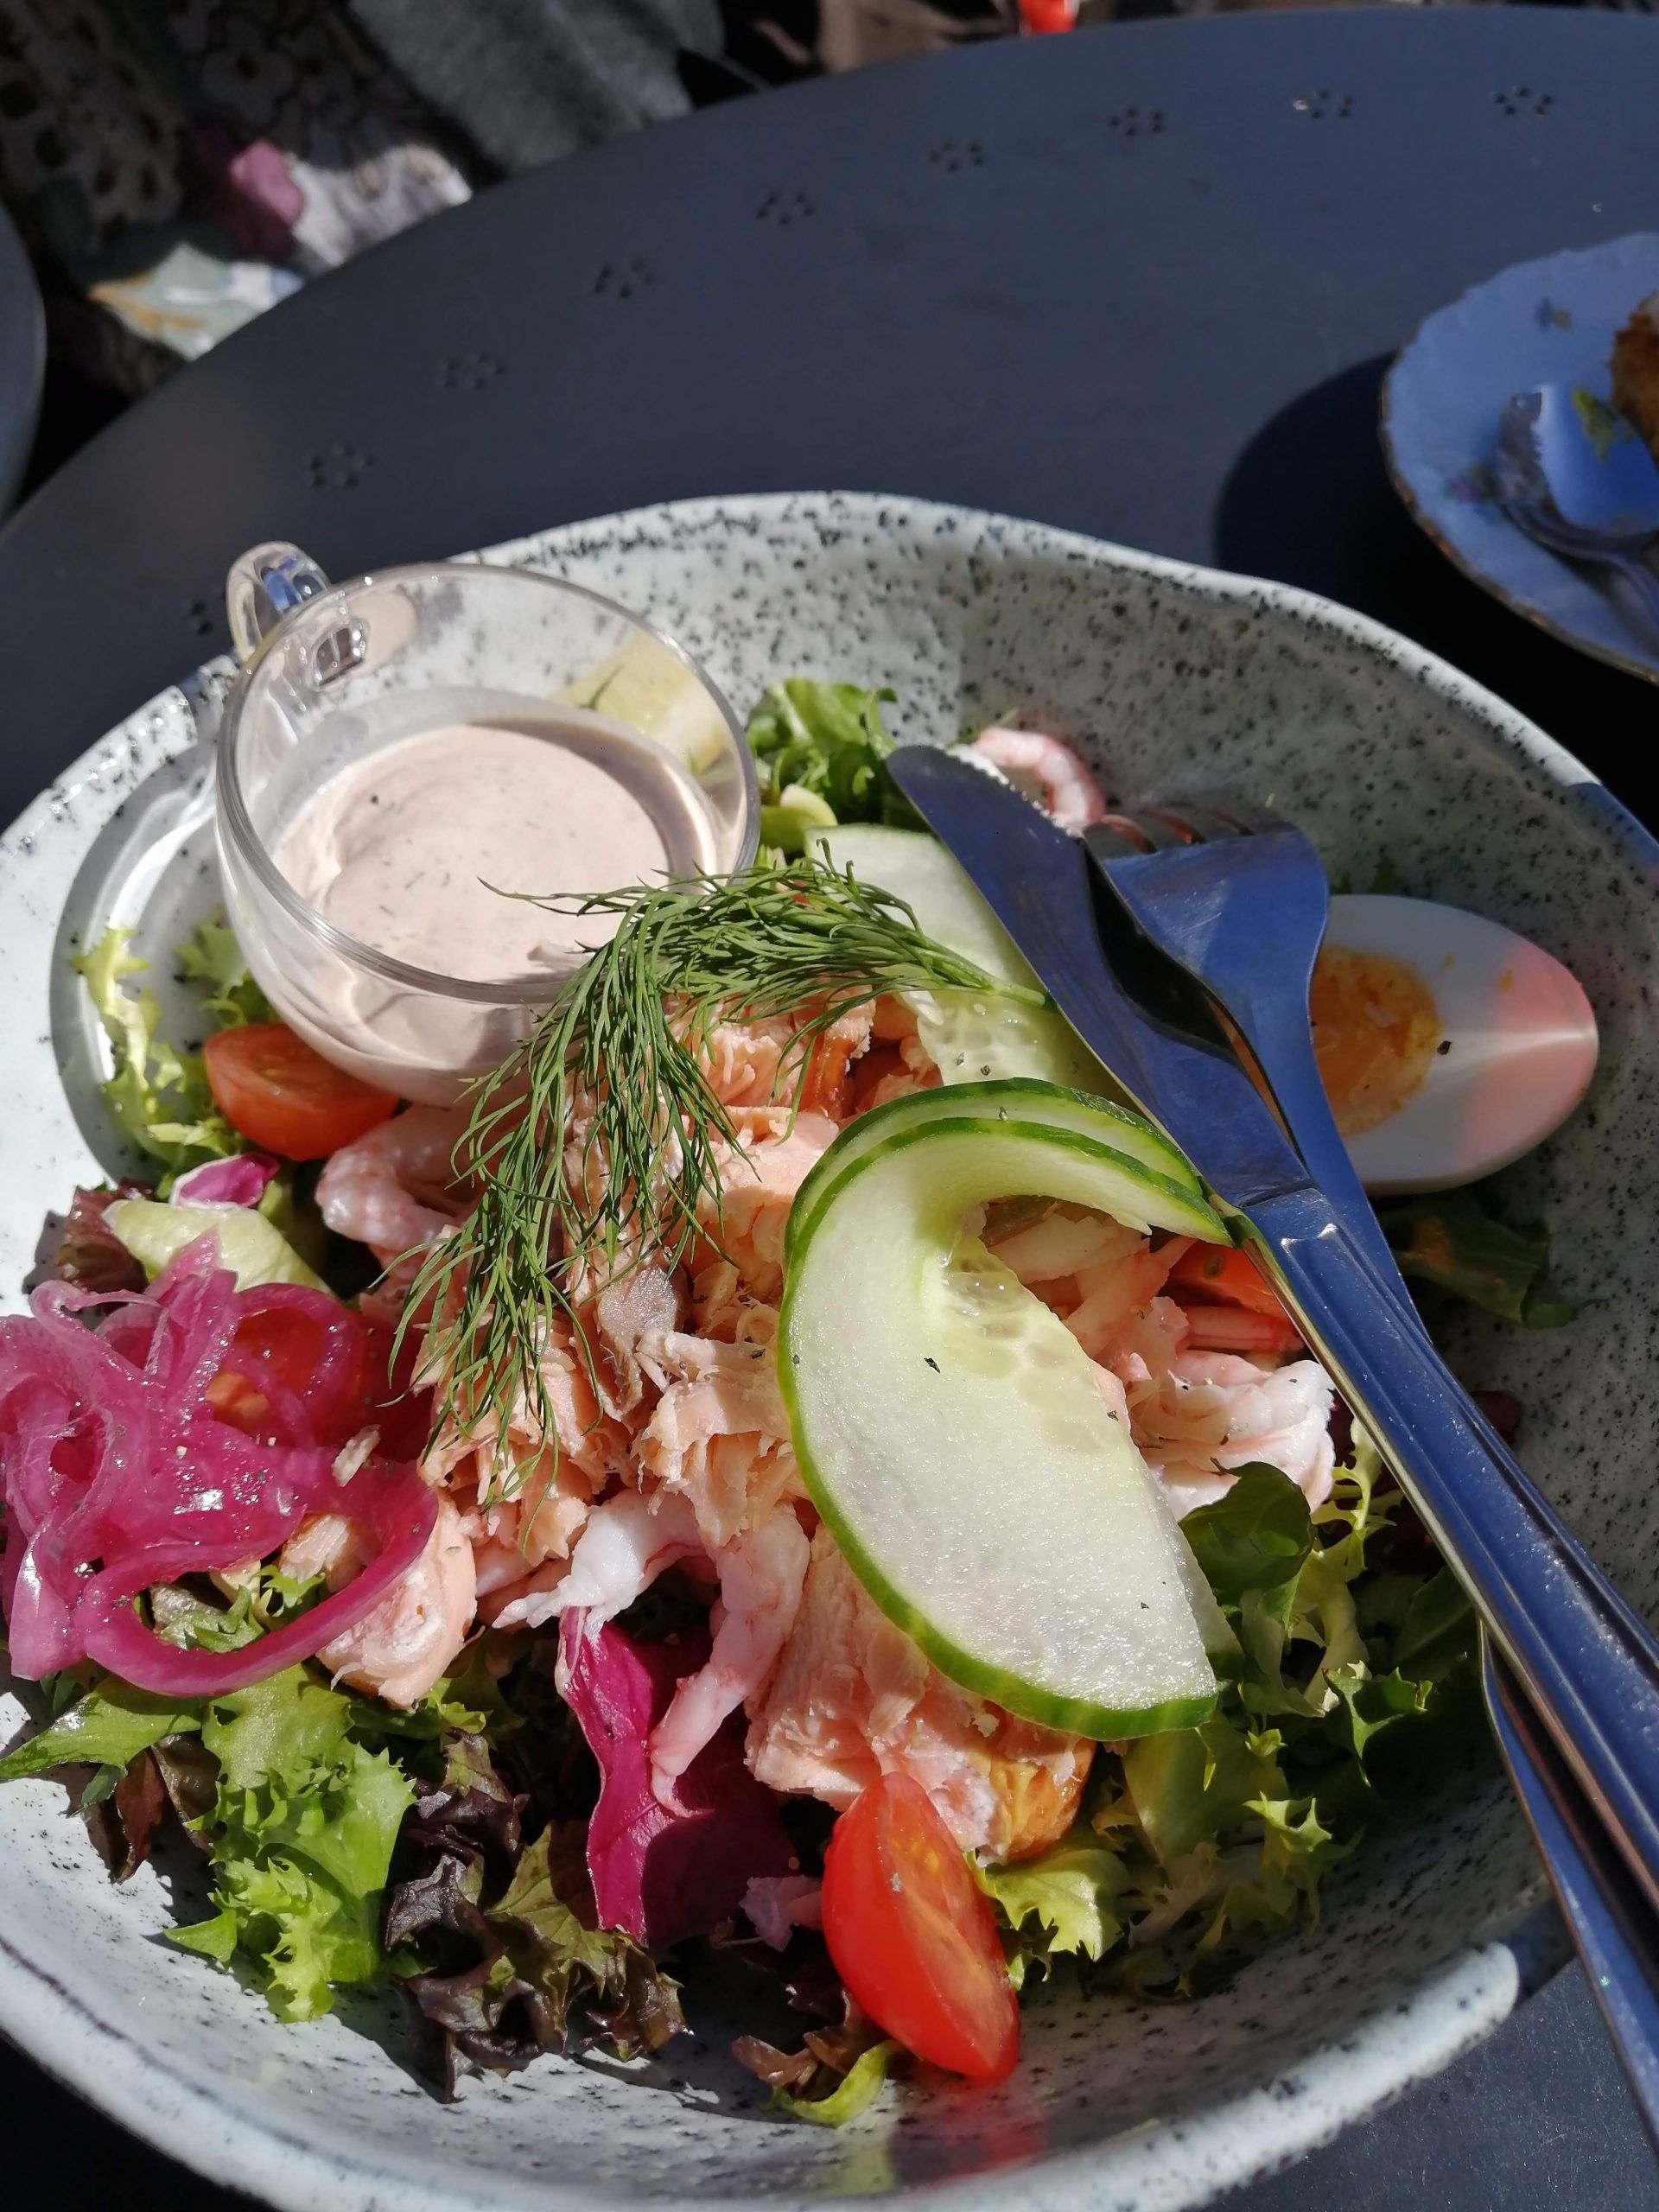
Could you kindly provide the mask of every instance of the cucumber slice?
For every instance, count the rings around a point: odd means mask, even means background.
[[[1131,1226],[1215,1234],[1208,1209],[1174,1180],[1074,1128],[988,1116],[963,1121],[915,1113],[853,1162],[803,1224],[779,1319],[779,1368],[798,1463],[814,1501],[871,1597],[953,1679],[1036,1722],[1109,1741],[1194,1724],[1213,1704],[1215,1677],[1173,1535],[1139,1452],[1099,1397],[1088,1359],[1064,1325],[959,1224],[968,1208],[1009,1194],[1036,1194],[1094,1207]]]
[[[1030,988],[1041,988],[1032,969],[954,856],[931,834],[877,825],[849,824],[816,833],[812,841],[832,867],[843,874],[849,867],[859,880],[901,899],[909,906],[922,931],[970,961],[995,981]]]
[[[1052,1083],[1118,1099],[1123,1095],[1102,1063],[1096,1059],[1057,1009],[957,992],[906,995],[917,1016],[919,1039],[947,1085],[1015,1077]]]
[[[974,963],[996,982],[1040,989],[1037,977],[955,858],[930,834],[875,825],[846,825],[813,834],[810,840],[832,866],[906,900],[923,932]],[[1055,1008],[1028,1007],[969,993],[906,994],[918,1016],[921,1040],[947,1085],[1002,1077],[1029,1077],[1118,1096],[1117,1085]]]
[[[812,1216],[835,1185],[855,1162],[899,1134],[934,1122],[984,1118],[1031,1122],[1075,1131],[1128,1157],[1160,1177],[1203,1211],[1182,1232],[1208,1242],[1227,1242],[1227,1232],[1205,1200],[1201,1185],[1182,1153],[1143,1117],[1106,1100],[1049,1083],[1009,1078],[914,1094],[862,1114],[845,1128],[814,1166],[795,1193],[785,1230],[785,1258],[791,1263]]]

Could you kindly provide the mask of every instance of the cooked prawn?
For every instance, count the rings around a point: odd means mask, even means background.
[[[1049,734],[995,726],[981,733],[970,748],[1004,772],[1020,788],[1036,798],[1057,824],[1070,833],[1076,833],[1103,818],[1108,808],[1096,779],[1072,747]]]
[[[1226,1351],[1176,1351],[1164,1371],[1125,1382],[1133,1435],[1147,1460],[1183,1512],[1226,1494],[1233,1471],[1253,1460],[1280,1467],[1316,1507],[1331,1493],[1335,1452],[1329,1433],[1334,1389],[1319,1364],[1309,1358],[1268,1370]]]
[[[452,1157],[467,1125],[468,1109],[413,1105],[334,1154],[327,1160],[317,1183],[316,1199],[326,1225],[336,1233],[368,1245],[383,1266],[389,1266],[403,1254],[429,1244],[465,1215],[469,1203],[455,1175]]]
[[[448,1500],[440,1498],[433,1532],[419,1557],[364,1618],[320,1650],[319,1660],[336,1678],[399,1707],[410,1707],[443,1675],[465,1644],[476,1611],[473,1549],[460,1514]],[[321,1573],[332,1588],[344,1586],[362,1562],[354,1524],[339,1515],[318,1516],[289,1541],[280,1557],[284,1572],[301,1579]]]
[[[683,1681],[650,1739],[653,1790],[661,1802],[674,1802],[674,1784],[715,1736],[730,1713],[760,1697],[795,1625],[811,1548],[794,1510],[785,1506],[757,1528],[746,1529],[713,1554],[721,1589],[710,1618],[713,1640],[709,1660],[697,1673]]]

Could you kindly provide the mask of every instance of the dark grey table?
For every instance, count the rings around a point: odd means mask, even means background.
[[[219,593],[226,563],[250,541],[296,537],[335,573],[483,544],[542,524],[702,492],[829,486],[893,489],[996,508],[1319,588],[1410,632],[1510,698],[1584,757],[1649,821],[1659,821],[1652,693],[1633,678],[1574,657],[1484,597],[1419,538],[1386,485],[1375,438],[1378,382],[1388,357],[1427,310],[1510,261],[1659,224],[1659,24],[1633,17],[1498,9],[1284,16],[1133,25],[902,66],[725,108],[525,179],[371,255],[255,324],[122,421],[48,484],[0,537],[0,820],[110,723],[225,641]],[[1659,2204],[1655,2167],[1575,1968],[1469,2058],[1366,2127],[1251,2193],[1254,2212],[1497,2212],[1593,2202],[1604,2212]],[[9,2202],[72,2212],[109,2202],[207,2208],[214,2198],[3,2056]]]
[[[10,218],[0,209],[0,513],[4,513],[22,477],[35,435],[40,404],[45,350],[44,314],[40,292],[27,254]]]

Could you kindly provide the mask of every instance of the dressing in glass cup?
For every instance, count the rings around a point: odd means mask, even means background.
[[[294,546],[271,543],[242,556],[226,583],[232,636],[244,665],[227,699],[218,743],[217,839],[228,916],[252,971],[283,1019],[334,1064],[403,1097],[443,1104],[501,1061],[613,923],[605,917],[568,918],[499,895],[610,891],[649,877],[738,874],[752,862],[759,839],[759,799],[753,764],[734,710],[696,662],[667,635],[596,594],[556,578],[464,562],[400,568],[334,586]]]

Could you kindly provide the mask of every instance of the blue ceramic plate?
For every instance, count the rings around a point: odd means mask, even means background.
[[[1464,570],[1510,607],[1573,645],[1659,682],[1659,632],[1645,632],[1625,617],[1595,573],[1569,565],[1529,541],[1510,522],[1497,501],[1492,470],[1499,410],[1512,392],[1550,381],[1573,384],[1605,399],[1610,390],[1609,359],[1615,334],[1640,300],[1659,288],[1659,232],[1643,232],[1510,267],[1428,317],[1395,362],[1383,388],[1382,439],[1391,474],[1408,506],[1431,538]]]

